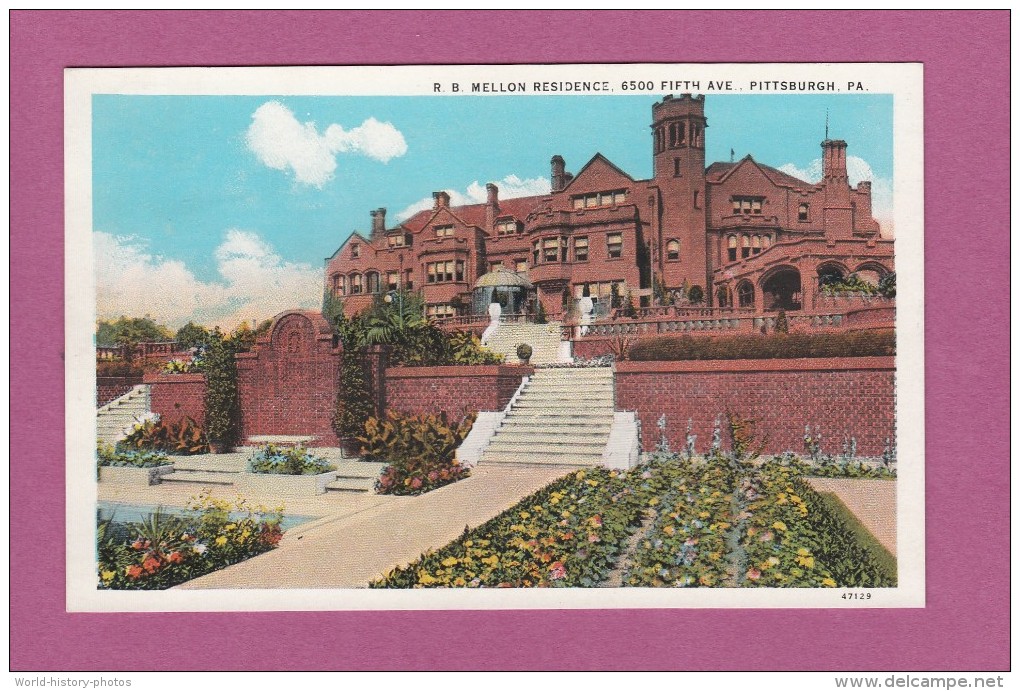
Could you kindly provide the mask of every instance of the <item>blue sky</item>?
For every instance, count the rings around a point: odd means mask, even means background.
[[[321,264],[353,230],[368,230],[370,208],[387,207],[389,225],[430,200],[432,190],[447,189],[460,204],[478,200],[486,182],[495,181],[503,198],[547,191],[550,156],[560,153],[575,172],[598,151],[637,179],[651,174],[650,111],[657,97],[362,97],[136,96],[96,95],[93,100],[93,225],[96,243],[98,318],[147,314],[175,327],[190,320],[232,327],[241,319],[264,319],[289,306],[315,307],[321,298]],[[805,96],[710,95],[706,100],[708,162],[729,160],[731,150],[814,181],[828,109],[831,137],[848,140],[851,177],[874,180],[877,216],[887,225],[891,219],[892,141],[892,96],[834,94]]]

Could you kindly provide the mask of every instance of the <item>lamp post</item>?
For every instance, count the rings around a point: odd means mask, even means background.
[[[403,309],[403,301],[402,290],[389,290],[384,297],[384,301],[388,304],[392,303],[394,294],[396,294],[398,303],[398,311],[400,318],[402,324],[404,318]]]

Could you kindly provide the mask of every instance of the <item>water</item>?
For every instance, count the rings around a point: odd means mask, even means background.
[[[98,521],[114,520],[119,524],[126,524],[139,522],[144,520],[159,507],[163,514],[185,517],[194,516],[197,512],[185,508],[164,506],[160,507],[148,505],[135,505],[116,502],[101,501],[97,502],[97,517]],[[306,522],[315,520],[316,516],[284,515],[281,522],[281,527],[284,531]],[[230,519],[240,519],[247,515],[246,512],[231,512]]]

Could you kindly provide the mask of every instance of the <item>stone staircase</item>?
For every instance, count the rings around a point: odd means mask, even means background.
[[[531,364],[546,364],[560,362],[561,342],[560,335],[562,323],[552,322],[547,324],[519,323],[501,323],[484,344],[493,351],[507,356],[508,361],[513,362],[517,360],[516,349],[519,344],[524,343],[531,345],[533,352],[531,358]]]
[[[601,465],[614,420],[614,382],[612,368],[539,368],[508,412],[501,426],[479,459],[479,465],[506,464],[529,466],[588,466]]]
[[[145,385],[137,385],[130,391],[122,396],[99,408],[97,412],[97,438],[99,442],[113,445],[132,431],[135,423],[142,417],[149,412],[149,387]]]

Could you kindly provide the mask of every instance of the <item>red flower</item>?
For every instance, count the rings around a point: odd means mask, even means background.
[[[160,566],[159,560],[149,555],[142,563],[142,567],[146,572],[151,573],[155,572]]]
[[[184,556],[179,552],[175,551],[169,554],[167,558],[168,562],[173,563],[180,563],[184,561]]]
[[[418,489],[423,485],[421,478],[417,477],[412,479],[411,484],[412,489]]]
[[[126,574],[129,578],[133,579],[137,579],[142,576],[143,572],[142,568],[137,565],[133,565],[126,568]]]

